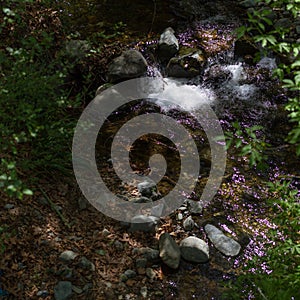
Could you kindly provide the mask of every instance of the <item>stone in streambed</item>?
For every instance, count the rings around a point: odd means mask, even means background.
[[[209,259],[209,248],[206,242],[196,237],[191,236],[181,241],[180,246],[181,256],[186,260],[195,263],[204,263],[208,261]]]
[[[194,228],[195,224],[195,223],[191,216],[189,216],[189,217],[185,219],[183,223],[183,227],[186,231],[190,231]]]
[[[179,51],[179,54],[175,57],[171,58],[167,66],[166,71],[169,77],[186,78],[190,78],[196,76],[200,74],[203,68],[206,61],[203,53],[200,49],[184,48]]]
[[[238,255],[241,249],[241,248],[240,244],[233,239],[224,235],[224,233],[220,230],[214,226],[208,223],[205,227],[205,232],[207,233],[208,237],[217,249],[225,255],[228,256],[234,256]]]
[[[115,58],[109,66],[107,75],[109,82],[118,82],[124,80],[140,77],[146,73],[148,64],[147,64],[146,60],[140,52],[136,50],[127,50],[122,53],[119,57]]]
[[[155,228],[157,224],[159,219],[153,216],[139,215],[137,215],[131,219],[130,229],[128,229],[132,232],[138,231],[151,232],[155,231]]]
[[[161,61],[167,61],[171,58],[178,52],[179,48],[179,44],[177,39],[175,35],[174,36],[174,31],[171,27],[167,27],[161,35],[158,44],[158,57],[159,57]]]
[[[176,269],[178,268],[180,261],[180,257],[181,255],[179,246],[176,244],[175,240],[171,237],[169,233],[164,233],[160,236],[159,241],[159,249],[160,253],[159,254],[162,260],[165,264],[171,268]]]

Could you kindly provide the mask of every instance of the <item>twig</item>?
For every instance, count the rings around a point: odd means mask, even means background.
[[[152,33],[154,22],[156,17],[157,7],[156,0],[153,0],[153,5],[154,5],[153,9],[153,13],[151,25],[148,35],[150,35]]]
[[[57,213],[57,214],[60,218],[64,224],[64,225],[68,227],[69,230],[71,227],[71,226],[67,221],[63,215],[58,209],[56,206],[46,193],[39,185],[39,188],[42,193],[48,202],[52,210]]]

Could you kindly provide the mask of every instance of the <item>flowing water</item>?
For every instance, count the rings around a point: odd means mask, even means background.
[[[224,12],[219,12],[193,23],[183,23],[178,34],[180,45],[193,46],[199,44],[211,53],[205,68],[199,76],[192,78],[168,78],[164,76],[165,72],[164,66],[153,60],[149,52],[156,43],[157,38],[142,45],[136,44],[148,60],[150,64],[148,75],[160,78],[164,86],[163,96],[167,101],[160,99],[138,102],[133,106],[124,108],[104,126],[107,133],[99,144],[110,146],[112,137],[124,123],[132,117],[146,112],[159,112],[170,116],[188,128],[198,142],[198,148],[202,157],[199,181],[192,198],[199,201],[199,195],[207,180],[211,160],[209,148],[205,135],[193,117],[193,112],[197,111],[204,103],[210,105],[215,112],[224,130],[231,129],[231,122],[238,121],[246,128],[255,125],[263,125],[266,131],[258,133],[272,144],[273,149],[267,162],[269,167],[264,171],[249,169],[247,162],[234,151],[228,153],[227,165],[221,187],[213,202],[194,218],[199,227],[191,233],[207,241],[203,228],[206,223],[214,224],[240,242],[242,249],[240,255],[234,258],[225,257],[211,247],[211,260],[204,264],[193,265],[183,261],[178,271],[164,270],[165,276],[161,285],[163,289],[169,291],[169,298],[184,299],[220,299],[223,283],[230,279],[234,279],[245,262],[264,255],[266,249],[271,242],[267,236],[268,230],[276,227],[272,222],[272,214],[265,202],[266,198],[265,182],[292,175],[294,187],[300,188],[299,175],[293,154],[282,151],[287,128],[285,116],[280,114],[286,101],[285,95],[271,75],[271,70],[277,66],[273,57],[265,57],[255,65],[248,65],[235,57],[232,30],[236,27],[238,22]],[[150,27],[160,30],[168,26],[174,17],[170,12],[157,0],[157,4],[160,9],[155,16],[155,26],[151,25],[153,9],[153,3],[147,1],[142,5],[136,1],[129,1],[131,6],[138,10],[145,6],[148,17],[145,22],[133,15],[131,23],[126,11],[123,20],[128,23],[133,31],[138,30],[141,21],[144,25],[142,31],[148,31]],[[173,145],[161,140],[156,140],[152,137],[140,142],[133,151],[138,157],[135,161],[136,170],[144,174],[149,167],[148,161],[151,154],[159,152],[168,156],[177,154],[172,149]],[[106,149],[102,149],[103,164],[107,163],[106,174],[108,184],[120,189],[118,180],[112,183],[111,178],[115,177],[110,164],[106,162],[109,155]],[[114,7],[120,8],[114,1],[108,10],[106,1],[102,1],[94,11],[104,8],[106,13],[115,15],[112,22],[116,22]],[[169,175],[175,182],[179,164],[170,159]],[[178,239],[187,235],[178,222],[173,221],[172,226]],[[163,196],[173,185],[166,181],[157,186]],[[94,31],[98,23],[107,20],[102,11],[102,19],[97,19],[95,14],[90,15]],[[134,195],[137,191],[122,186],[119,194]],[[258,266],[256,268],[269,273],[268,266]],[[147,145],[154,140],[155,147]],[[226,5],[216,1],[216,6]],[[192,94],[197,96],[192,98],[185,96]],[[176,220],[176,211],[172,217]],[[155,98],[155,94],[148,97]],[[184,216],[189,214],[183,211]]]

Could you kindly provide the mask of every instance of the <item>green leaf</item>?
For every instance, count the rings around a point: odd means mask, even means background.
[[[33,194],[33,192],[29,189],[24,189],[23,192],[24,195],[27,195],[32,196]]]
[[[291,68],[293,68],[300,67],[300,60],[298,60],[294,62],[291,66]]]
[[[258,25],[264,32],[265,28],[265,27],[263,23],[258,23]]]

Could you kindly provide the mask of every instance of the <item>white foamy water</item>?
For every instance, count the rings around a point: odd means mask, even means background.
[[[257,90],[257,88],[255,85],[251,84],[244,84],[242,85],[233,87],[233,91],[236,97],[242,100],[251,100],[252,97]]]
[[[265,68],[270,70],[271,71],[277,68],[277,66],[275,58],[263,57],[257,64],[258,67],[261,68]]]
[[[243,67],[241,63],[233,65],[229,65],[225,67],[224,68],[224,69],[230,71],[232,75],[232,77],[231,81],[236,82],[240,82],[238,81],[244,80],[246,79],[246,75]]]
[[[212,89],[204,88],[198,86],[185,84],[187,80],[181,79],[164,78],[163,80],[164,84],[163,88],[163,92],[158,95],[154,93],[148,96],[155,98],[157,97],[159,99],[155,102],[164,109],[168,110],[180,106],[183,110],[188,111],[193,111],[200,107],[204,104],[212,104],[215,100],[215,95]]]

